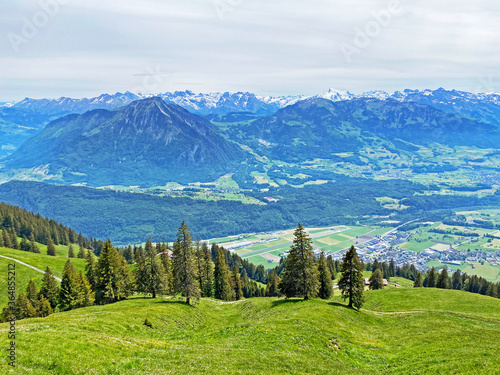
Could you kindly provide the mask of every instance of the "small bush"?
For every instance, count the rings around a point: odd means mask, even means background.
[[[154,328],[154,326],[151,321],[147,318],[146,318],[144,322],[144,325],[150,327],[150,328]]]

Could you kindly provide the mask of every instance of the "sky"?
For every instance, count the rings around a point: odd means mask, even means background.
[[[92,97],[100,94],[130,91],[151,94],[170,91],[190,90],[195,92],[248,91],[261,95],[314,95],[332,88],[359,93],[370,90],[436,89],[440,87],[475,92],[500,92],[500,32],[500,3],[483,0],[473,2],[410,0],[122,0],[2,0],[0,6],[0,101],[20,100],[24,98]]]

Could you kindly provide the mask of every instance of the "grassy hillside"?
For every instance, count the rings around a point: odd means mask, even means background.
[[[17,351],[18,367],[14,370],[9,369],[4,359],[0,360],[0,372],[22,374],[197,374],[324,374],[347,373],[366,374],[453,373],[457,374],[498,373],[500,369],[496,354],[500,349],[500,300],[458,291],[430,289],[391,289],[367,292],[365,308],[359,312],[347,309],[338,296],[330,301],[313,300],[309,301],[259,298],[233,303],[203,300],[195,307],[187,306],[176,299],[154,299],[134,298],[112,305],[91,307],[18,322]],[[0,347],[7,347],[7,324],[1,324]],[[154,329],[142,325],[146,317],[153,322]]]

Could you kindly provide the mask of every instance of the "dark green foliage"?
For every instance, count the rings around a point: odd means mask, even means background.
[[[306,299],[317,297],[319,288],[318,275],[318,271],[315,262],[315,257],[312,248],[312,242],[300,223],[294,233],[294,239],[289,252],[284,274],[281,281],[280,288],[282,293],[289,297],[298,296],[302,296]]]
[[[175,294],[175,289],[173,271],[172,261],[169,255],[171,251],[166,244],[162,249],[164,250],[159,255],[165,272],[166,294],[171,295]]]
[[[437,277],[436,271],[434,267],[432,267],[427,273],[427,275],[425,279],[424,280],[424,284],[423,282],[424,287],[436,287]]]
[[[34,253],[40,253],[40,250],[38,246],[35,242],[35,238],[33,233],[31,233],[30,236],[30,251]]]
[[[189,228],[183,221],[177,232],[177,240],[174,244],[173,249],[173,268],[175,291],[177,293],[181,293],[183,297],[186,297],[186,303],[190,304],[192,299],[198,299],[200,296],[200,291],[197,273],[195,256],[196,257]]]
[[[75,308],[90,306],[94,304],[95,299],[95,295],[89,282],[87,278],[84,276],[82,271],[79,271],[76,275],[75,281],[76,285],[77,294],[75,300]]]
[[[333,294],[333,285],[332,278],[328,264],[327,260],[323,251],[322,251],[318,262],[319,284],[319,297],[323,299],[330,299]]]
[[[86,258],[85,257],[85,251],[82,243],[80,243],[79,246],[79,251],[77,255],[77,258],[82,259]]]
[[[56,250],[52,238],[49,238],[47,241],[47,255],[54,256],[56,255]]]
[[[381,268],[377,268],[372,274],[369,279],[370,284],[369,287],[370,290],[374,290],[383,289],[383,275],[380,269]]]
[[[112,245],[111,240],[106,241],[96,266],[96,303],[101,304],[112,303],[126,298],[133,290],[133,278],[131,272],[124,259]]]
[[[39,293],[35,284],[33,280],[31,279],[28,284],[26,291],[26,296],[31,303],[35,310],[38,306],[39,302]]]
[[[450,280],[446,268],[444,268],[439,275],[436,283],[436,287],[438,288],[445,289],[449,289],[450,287]]]
[[[422,273],[418,273],[414,282],[414,287],[423,287]]]
[[[45,271],[44,275],[42,279],[42,284],[39,293],[39,300],[47,299],[50,304],[52,309],[56,307],[58,303],[59,289],[58,282],[54,277],[49,267],[47,267]]]
[[[37,311],[37,316],[41,317],[45,317],[53,313],[53,310],[50,303],[46,298],[42,297],[39,302],[38,308]]]
[[[134,256],[133,251],[131,246],[129,245],[124,251],[123,255],[126,260],[127,264],[133,264],[134,262]]]
[[[160,295],[165,294],[167,289],[167,281],[165,271],[161,259],[158,255],[157,249],[153,246],[151,236],[146,243],[144,257],[139,257],[135,267],[136,281],[136,291],[150,295],[155,299],[157,294]]]
[[[205,241],[200,247],[199,241],[197,241],[196,248],[196,261],[197,265],[198,277],[201,293],[203,297],[209,297],[213,296],[213,270],[214,266],[212,260],[210,251]]]
[[[214,276],[214,294],[215,298],[228,301],[233,299],[233,289],[231,284],[231,280],[228,266],[225,261],[225,257],[223,251],[219,248],[217,251],[217,256],[215,261]]]
[[[25,294],[21,293],[19,293],[16,299],[16,319],[20,320],[21,319],[29,318],[38,316],[36,310],[30,301]]]
[[[74,249],[72,244],[69,245],[68,254],[68,258],[75,258]]]
[[[281,296],[281,293],[279,287],[281,280],[280,278],[274,270],[270,270],[268,277],[268,282],[266,288],[266,296],[271,297],[277,297]]]
[[[9,234],[8,234],[7,230],[3,230],[2,232],[3,240],[3,246],[8,248],[12,248],[12,245]]]
[[[457,290],[461,290],[463,286],[462,276],[461,271],[457,269],[453,274],[452,277],[451,288]]]
[[[232,271],[231,278],[231,282],[233,289],[233,299],[235,300],[239,300],[243,298],[242,284],[239,271],[236,265],[234,265]]]
[[[60,286],[58,300],[58,306],[61,311],[70,310],[76,307],[77,305],[78,292],[77,287],[77,279],[76,281],[77,274],[75,269],[73,265],[69,259],[68,260],[65,266]]]
[[[355,247],[353,246],[344,254],[340,268],[341,276],[338,285],[344,300],[349,299],[348,307],[353,307],[359,310],[364,302],[364,294],[363,296],[364,289],[363,266],[357,254]]]
[[[334,261],[332,255],[328,255],[328,256],[326,259],[327,265],[331,275],[332,280],[334,280],[336,277],[337,269]]]
[[[154,328],[154,326],[152,322],[147,318],[146,318],[143,324],[148,327],[150,328]]]

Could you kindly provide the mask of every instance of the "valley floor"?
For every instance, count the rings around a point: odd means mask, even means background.
[[[17,322],[16,329],[17,367],[11,370],[5,358],[0,359],[0,372],[16,374],[339,374],[453,374],[500,374],[498,355],[500,351],[500,300],[459,291],[430,289],[391,289],[366,292],[366,304],[360,312],[348,309],[337,294],[331,301],[266,298],[256,298],[233,303],[202,299],[196,307],[187,306],[178,298],[155,299],[135,297],[112,305],[90,307]],[[0,324],[0,348],[8,349],[8,324]],[[151,329],[143,324],[147,317],[155,326]]]

